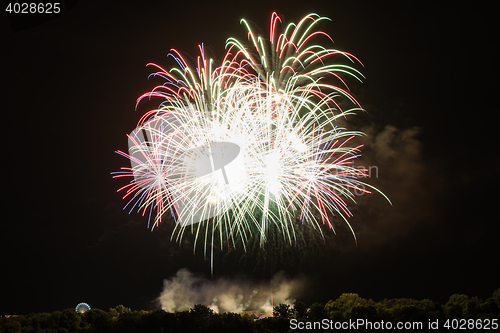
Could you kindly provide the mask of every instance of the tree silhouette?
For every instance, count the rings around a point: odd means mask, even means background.
[[[295,318],[300,319],[306,319],[308,315],[307,312],[308,312],[308,308],[306,304],[305,303],[300,301],[296,301],[293,309]]]
[[[65,329],[69,332],[76,332],[78,329],[80,325],[81,318],[79,314],[73,309],[67,309],[63,310],[59,318],[59,327]]]
[[[169,313],[162,310],[148,311],[134,311],[121,305],[106,311],[94,308],[82,314],[78,313],[73,309],[68,309],[46,313],[0,317],[0,333],[140,333],[144,332],[151,333],[192,332],[215,333],[277,333],[290,331],[290,319],[295,318],[301,321],[320,321],[327,318],[337,321],[364,319],[374,322],[383,320],[387,322],[424,322],[436,319],[496,319],[500,318],[500,309],[498,305],[500,289],[496,289],[490,298],[483,301],[477,297],[471,297],[461,294],[453,294],[443,306],[429,299],[417,300],[404,298],[384,300],[376,303],[370,299],[365,299],[356,294],[342,294],[336,301],[331,300],[324,306],[320,303],[313,303],[308,310],[305,303],[297,301],[293,307],[287,304],[279,304],[273,308],[274,317],[260,320],[247,318],[235,313],[216,313],[204,305],[197,304],[189,311]]]
[[[326,313],[325,307],[323,304],[316,302],[311,305],[308,312],[308,318],[312,321],[320,321],[323,319],[328,318],[327,311]]]
[[[497,306],[500,310],[500,288],[497,288],[493,293],[492,298],[497,305]]]
[[[282,318],[291,318],[293,313],[293,312],[290,305],[281,303],[280,304],[274,307],[273,310],[273,317]]]
[[[465,313],[468,300],[468,296],[463,294],[453,294],[446,303],[443,307],[444,312],[447,318],[459,319],[464,318]]]

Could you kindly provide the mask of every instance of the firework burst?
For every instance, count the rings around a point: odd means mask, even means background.
[[[351,146],[352,138],[363,134],[338,127],[335,121],[362,109],[350,93],[343,77],[348,75],[360,81],[363,75],[354,68],[334,61],[335,57],[342,57],[353,63],[360,62],[352,55],[311,42],[321,37],[331,43],[331,39],[325,32],[316,30],[318,22],[327,19],[311,13],[297,24],[289,24],[283,33],[278,34],[279,15],[272,13],[269,40],[254,34],[246,21],[242,20],[248,30],[249,46],[233,38],[228,39],[226,54],[220,66],[214,66],[214,60],[206,58],[201,45],[196,67],[190,67],[177,50],[170,53],[179,65],[168,70],[151,63],[158,70],[151,75],[162,77],[166,82],[140,97],[138,103],[144,98],[159,97],[163,100],[158,109],[147,112],[129,137],[129,153],[117,151],[130,160],[131,166],[113,174],[115,178],[128,177],[133,179],[120,189],[128,201],[126,207],[148,216],[152,227],[157,226],[165,214],[171,214],[177,222],[172,237],[180,241],[187,229],[195,234],[195,243],[203,240],[205,256],[210,249],[212,259],[214,243],[220,242],[220,247],[241,245],[245,247],[249,237],[259,237],[261,244],[265,243],[269,224],[276,225],[287,242],[293,244],[295,237],[294,224],[298,221],[310,224],[321,233],[321,223],[333,229],[332,218],[339,215],[350,227],[347,218],[351,216],[347,201],[354,201],[354,190],[369,193],[370,185],[360,182],[359,178],[366,177],[366,170],[355,168],[352,161],[359,156],[361,146]],[[340,101],[346,101],[353,106],[347,109],[341,107]]]

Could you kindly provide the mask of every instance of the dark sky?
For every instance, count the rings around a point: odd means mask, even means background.
[[[196,57],[198,44],[203,42],[216,58],[222,56],[226,38],[234,36],[245,39],[245,29],[239,24],[240,17],[251,20],[267,34],[270,15],[275,10],[288,22],[297,20],[312,11],[333,20],[323,27],[331,35],[339,49],[353,53],[364,63],[365,83],[354,92],[368,112],[357,116],[350,125],[367,132],[361,163],[378,167],[380,177],[366,180],[379,188],[394,202],[392,207],[377,194],[361,197],[350,222],[357,234],[357,249],[350,234],[341,232],[323,247],[314,242],[315,266],[274,265],[292,277],[301,276],[311,283],[297,297],[309,303],[337,298],[343,291],[378,300],[395,297],[430,298],[443,303],[454,292],[487,298],[500,284],[498,265],[498,185],[499,163],[493,97],[496,92],[493,52],[491,9],[462,5],[447,7],[433,2],[339,1],[288,1],[279,3],[272,1],[233,2],[99,1],[66,3],[66,13],[52,20],[0,16],[1,46],[2,173],[4,182],[0,231],[0,314],[18,314],[65,309],[83,301],[103,310],[121,304],[136,309],[154,309],[164,281],[183,267],[210,277],[210,264],[199,251],[194,256],[189,238],[181,247],[170,239],[171,220],[152,232],[147,227],[147,218],[121,210],[125,203],[116,191],[123,183],[109,175],[128,162],[113,151],[127,149],[126,133],[130,133],[147,106],[134,110],[136,98],[153,87],[146,64],[151,61],[168,67],[175,65],[165,56],[172,47]],[[231,267],[221,254],[215,262],[215,278],[242,273],[249,279],[271,276],[242,264]]]

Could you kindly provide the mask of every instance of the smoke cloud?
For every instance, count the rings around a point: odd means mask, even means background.
[[[443,187],[441,182],[445,174],[438,164],[425,161],[422,151],[422,143],[420,139],[422,129],[415,127],[400,129],[395,126],[388,125],[383,128],[372,126],[360,128],[367,136],[359,139],[363,145],[362,154],[356,164],[369,170],[369,178],[364,181],[378,188],[392,201],[392,207],[376,192],[371,195],[358,196],[357,205],[352,205],[355,217],[353,223],[358,239],[358,244],[362,247],[382,246],[387,242],[402,239],[412,234],[427,221],[431,221],[430,212],[435,211],[434,206],[442,194]]]
[[[261,283],[256,283],[241,279],[226,279],[222,278],[210,280],[194,274],[184,268],[178,271],[172,278],[164,280],[164,287],[158,300],[163,310],[171,312],[187,311],[197,304],[202,304],[207,306],[218,313],[227,312],[241,313],[243,311],[255,311],[260,312],[268,316],[272,315],[273,306],[282,303],[292,305],[295,301],[292,296],[297,297],[305,283],[304,279],[289,279],[281,272],[274,275],[272,281]]]

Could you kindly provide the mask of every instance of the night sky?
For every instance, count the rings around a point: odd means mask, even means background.
[[[182,246],[169,239],[173,221],[167,220],[151,233],[145,217],[122,210],[125,203],[116,190],[125,184],[109,175],[129,163],[114,150],[127,150],[127,137],[143,113],[157,105],[145,103],[135,110],[136,98],[160,82],[146,79],[153,69],[145,67],[151,61],[167,67],[176,65],[166,55],[172,47],[196,58],[201,43],[220,61],[228,36],[246,40],[245,29],[238,22],[244,17],[268,33],[270,13],[277,11],[286,22],[295,22],[312,11],[333,20],[321,27],[333,37],[336,47],[353,54],[364,63],[365,83],[351,87],[366,111],[348,122],[354,129],[363,130],[368,136],[358,139],[364,146],[360,165],[378,167],[379,175],[367,180],[391,198],[392,206],[378,194],[364,195],[351,207],[355,216],[350,220],[357,237],[357,245],[340,221],[337,237],[328,236],[326,242],[311,241],[311,252],[303,250],[303,265],[293,265],[286,255],[274,263],[274,273],[281,268],[290,279],[301,278],[307,282],[294,297],[308,303],[329,301],[348,291],[379,301],[385,298],[405,297],[445,302],[454,292],[487,298],[500,284],[498,265],[498,209],[499,165],[496,105],[492,100],[496,91],[493,48],[491,9],[457,4],[450,8],[434,2],[380,1],[287,1],[278,3],[273,1],[225,2],[114,1],[66,2],[65,13],[51,20],[0,16],[0,107],[2,119],[2,216],[0,226],[0,314],[21,314],[61,310],[85,302],[96,308],[106,309],[122,304],[135,310],[159,308],[155,300],[162,291],[163,282],[183,267],[210,279],[210,263],[199,250],[194,255],[189,234]],[[216,255],[213,278],[265,280],[273,273],[251,267],[253,260],[238,261],[238,253]]]

